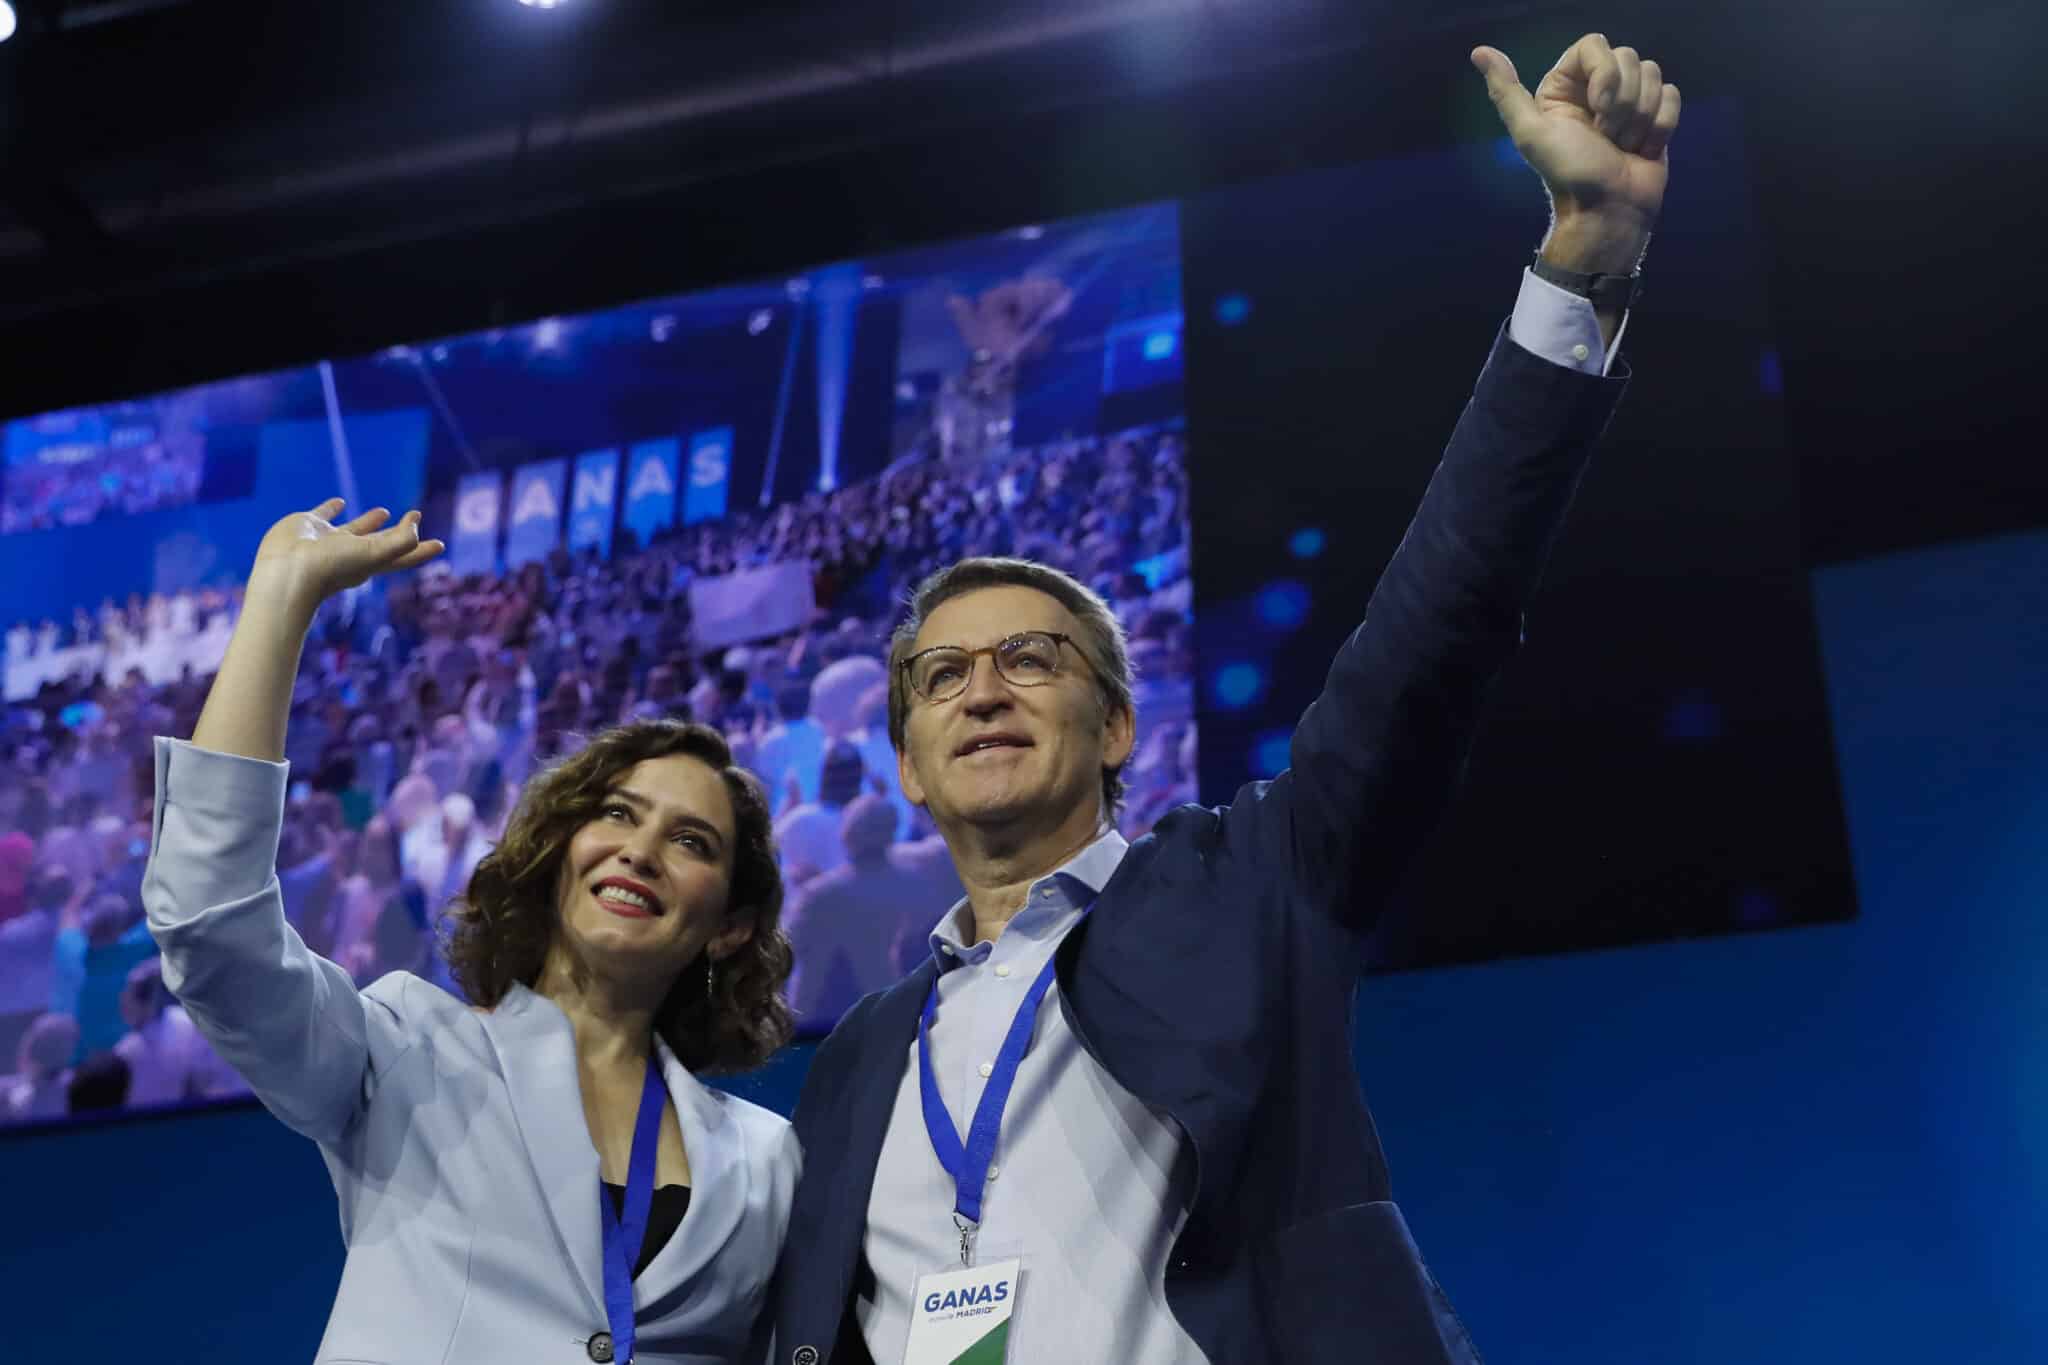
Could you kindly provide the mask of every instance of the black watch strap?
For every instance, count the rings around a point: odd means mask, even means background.
[[[1568,271],[1544,261],[1539,252],[1530,268],[1536,277],[1589,300],[1597,312],[1625,313],[1632,305],[1640,290],[1640,271],[1628,274],[1590,274]]]

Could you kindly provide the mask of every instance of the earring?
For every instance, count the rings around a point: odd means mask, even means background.
[[[708,997],[715,995],[714,960],[707,950],[706,957],[706,993]]]

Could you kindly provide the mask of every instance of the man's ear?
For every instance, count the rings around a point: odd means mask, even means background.
[[[1130,757],[1134,746],[1136,725],[1134,708],[1128,705],[1110,705],[1104,719],[1104,742],[1103,767],[1112,770],[1120,768]]]

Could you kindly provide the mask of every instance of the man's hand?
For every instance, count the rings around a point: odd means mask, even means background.
[[[1486,78],[1489,94],[1515,146],[1542,179],[1552,199],[1554,222],[1542,255],[1555,266],[1583,273],[1628,273],[1636,267],[1660,209],[1668,177],[1666,149],[1680,119],[1680,90],[1664,81],[1660,67],[1628,47],[1611,48],[1603,35],[1589,34],[1572,45],[1542,79],[1533,96],[1521,85],[1512,62],[1497,49],[1483,46],[1471,52],[1472,63]]]

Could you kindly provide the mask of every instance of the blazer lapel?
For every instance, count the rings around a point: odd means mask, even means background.
[[[894,1109],[906,1047],[915,1033],[923,1004],[937,975],[937,964],[928,958],[911,974],[886,991],[878,1001],[859,1050],[838,1079],[852,1093],[841,1102],[843,1129],[824,1140],[840,1139],[829,1168],[821,1153],[807,1152],[807,1162],[817,1161],[820,1176],[830,1180],[837,1207],[829,1226],[849,1229],[856,1249],[863,1231],[880,1152]],[[849,1280],[857,1255],[845,1258]]]
[[[604,1321],[599,1163],[583,1114],[573,1033],[560,1008],[516,983],[495,1008],[481,1015],[509,1092],[513,1114],[564,1255],[587,1292],[593,1321]]]
[[[721,1251],[731,1241],[749,1207],[753,1164],[748,1158],[742,1125],[734,1121],[718,1098],[681,1063],[658,1035],[656,1042],[669,1099],[677,1115],[692,1180],[691,1198],[682,1223],[635,1283],[642,1308],[665,1317],[707,1293],[720,1293],[708,1270]]]

